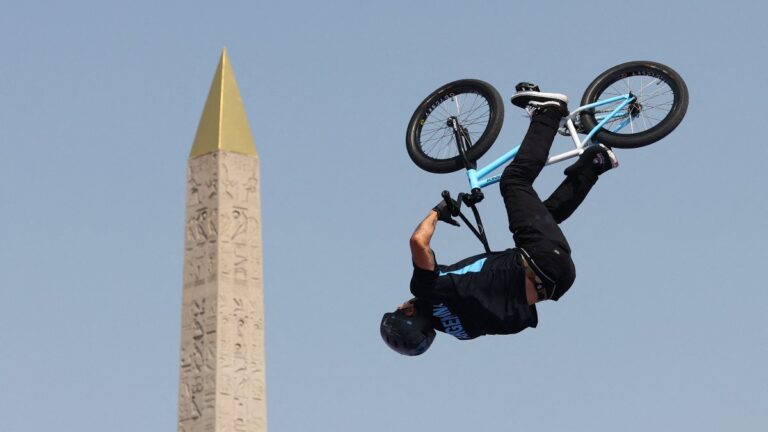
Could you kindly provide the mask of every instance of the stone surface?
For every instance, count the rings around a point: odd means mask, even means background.
[[[179,414],[179,431],[189,432],[266,431],[266,411],[261,232],[258,158],[230,152],[216,152],[190,160],[188,173],[181,348]]]

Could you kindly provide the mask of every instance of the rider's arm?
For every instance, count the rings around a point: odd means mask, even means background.
[[[430,242],[435,230],[436,225],[438,221],[438,215],[436,211],[432,210],[422,222],[418,226],[410,238],[410,246],[413,263],[418,267],[427,270],[436,270],[436,264],[433,253],[430,247]]]

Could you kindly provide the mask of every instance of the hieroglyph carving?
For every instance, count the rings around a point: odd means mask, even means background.
[[[246,432],[266,430],[266,404],[263,323],[262,264],[258,159],[234,153],[220,152],[200,156],[190,161],[188,176],[185,239],[184,298],[183,309],[179,430],[186,432]]]
[[[180,423],[199,420],[215,407],[216,343],[216,305],[208,299],[203,297],[184,305],[183,316],[182,341],[180,367],[181,382],[180,386],[179,419]],[[212,430],[209,425],[200,430]],[[206,420],[214,420],[210,415]]]

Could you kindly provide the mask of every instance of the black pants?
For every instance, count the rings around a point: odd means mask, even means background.
[[[554,112],[544,112],[532,116],[529,128],[516,157],[505,169],[500,180],[500,187],[509,219],[509,227],[517,247],[522,248],[531,258],[541,275],[549,299],[557,300],[568,290],[575,280],[575,269],[571,256],[571,249],[558,224],[568,218],[584,199],[597,180],[597,175],[588,171],[569,176],[565,179],[546,201],[542,202],[532,186],[534,181],[545,164],[561,118]]]

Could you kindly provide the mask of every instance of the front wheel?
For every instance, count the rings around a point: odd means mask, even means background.
[[[444,85],[432,93],[417,107],[408,124],[406,138],[406,147],[409,155],[415,164],[424,170],[434,173],[449,173],[465,168],[464,159],[460,153],[452,126],[456,121],[463,130],[468,146],[464,151],[468,162],[472,163],[478,159],[491,147],[498,135],[502,126],[504,114],[503,102],[497,90],[486,82],[473,79],[462,79]]]
[[[678,73],[663,64],[647,61],[633,61],[616,66],[600,74],[586,89],[581,102],[582,106],[630,93],[635,99],[604,124],[602,128],[594,135],[593,140],[618,148],[636,148],[653,143],[665,137],[679,125],[686,113],[689,98],[686,84]],[[618,101],[596,107],[581,113],[581,123],[587,131],[591,130],[622,102]]]

